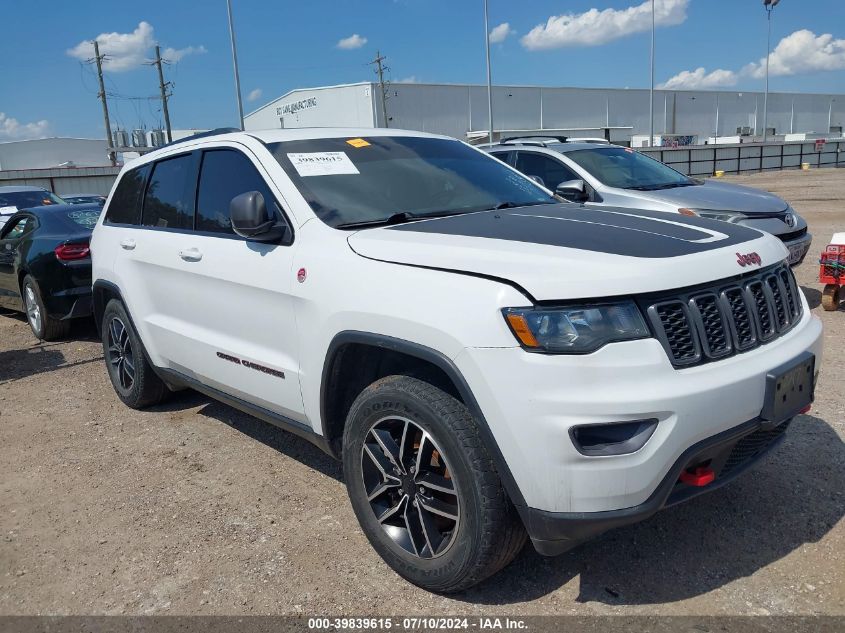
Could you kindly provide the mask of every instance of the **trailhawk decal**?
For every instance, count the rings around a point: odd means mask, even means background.
[[[282,371],[270,368],[245,359],[240,359],[231,355],[221,352],[217,352],[216,354],[218,358],[258,371],[262,373],[276,377],[281,379],[285,379],[285,375]]]
[[[482,212],[415,222],[391,227],[387,230],[422,232],[523,242],[585,250],[623,256],[650,258],[667,258],[702,252],[739,244],[757,239],[762,235],[759,231],[730,223],[642,210],[614,209],[600,209],[562,204]]]

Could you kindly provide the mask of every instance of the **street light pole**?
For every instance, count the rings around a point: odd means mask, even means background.
[[[233,22],[231,0],[227,0],[228,18],[232,53],[234,72],[235,85],[239,115],[240,129],[244,130],[244,117],[241,93],[237,55]]]
[[[491,66],[488,15],[488,0],[484,0],[484,21],[485,43],[486,57],[487,79],[488,107],[489,135],[489,144],[494,143],[493,122],[492,91]]]
[[[650,121],[649,130],[650,132],[648,146],[652,147],[654,143],[654,106],[655,62],[655,0],[652,0],[651,5],[652,20],[651,41],[650,68],[650,98],[649,111]]]
[[[764,7],[767,13],[767,53],[766,58],[765,81],[764,109],[763,116],[763,142],[767,142],[768,120],[768,107],[769,85],[769,65],[771,45],[771,15],[774,8],[781,0],[763,0]]]

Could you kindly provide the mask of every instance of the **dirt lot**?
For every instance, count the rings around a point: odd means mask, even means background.
[[[662,512],[643,524],[617,530],[557,559],[541,559],[529,546],[506,571],[463,595],[445,599],[405,583],[380,561],[357,526],[336,464],[307,443],[196,394],[185,392],[152,412],[134,412],[121,405],[111,390],[92,326],[77,327],[74,341],[36,345],[22,317],[0,315],[0,614],[549,614],[845,614],[845,389],[845,311],[822,313],[815,261],[834,230],[845,231],[845,171],[821,170],[729,178],[779,193],[810,221],[814,247],[797,274],[814,310],[826,324],[826,352],[813,414],[796,419],[785,444],[750,476],[691,503]]]

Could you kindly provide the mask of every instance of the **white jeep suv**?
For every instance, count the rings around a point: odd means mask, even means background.
[[[540,554],[558,554],[610,528],[630,523],[732,480],[777,445],[794,416],[810,408],[821,351],[821,329],[784,261],[788,252],[780,240],[750,228],[712,220],[629,209],[598,209],[562,202],[511,167],[455,139],[399,130],[300,129],[205,134],[158,149],[123,167],[91,242],[95,305],[108,371],[118,397],[133,409],[154,405],[175,389],[190,387],[297,434],[341,459],[351,504],[369,541],[391,567],[412,582],[440,593],[465,589],[504,567],[529,537]]]

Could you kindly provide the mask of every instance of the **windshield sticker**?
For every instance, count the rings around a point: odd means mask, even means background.
[[[287,157],[301,177],[332,175],[347,175],[360,173],[345,152],[315,152],[311,153],[288,153]]]
[[[356,148],[360,148],[370,146],[371,144],[365,140],[361,138],[353,138],[355,139],[350,139],[346,141],[346,143]]]
[[[3,206],[1,207],[0,208],[0,215],[6,215],[16,213],[19,209],[15,206]]]

